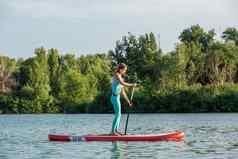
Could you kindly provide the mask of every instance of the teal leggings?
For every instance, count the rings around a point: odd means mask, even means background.
[[[118,96],[113,96],[112,94],[111,99],[111,103],[112,103],[115,115],[112,126],[112,133],[116,132],[119,128],[121,115],[121,107],[120,98],[119,94]]]

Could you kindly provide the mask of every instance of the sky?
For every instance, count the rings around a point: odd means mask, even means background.
[[[0,54],[14,58],[27,58],[34,55],[34,49],[42,46],[46,48],[58,48],[61,54],[72,53],[78,56],[84,54],[106,53],[115,47],[115,42],[120,39],[129,32],[137,36],[152,32],[160,39],[160,45],[163,51],[166,52],[174,50],[175,45],[178,41],[178,37],[181,32],[192,25],[198,24],[207,31],[214,28],[218,38],[227,27],[238,27],[238,0],[143,0],[0,0]]]

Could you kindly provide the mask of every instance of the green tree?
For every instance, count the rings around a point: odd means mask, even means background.
[[[153,33],[149,33],[151,34],[147,34],[137,37],[131,34],[127,35],[129,36],[124,36],[121,41],[117,41],[116,46],[114,51],[109,51],[109,57],[110,55],[112,61],[112,65],[114,69],[116,65],[122,62],[127,64],[129,68],[128,72],[128,76],[132,78],[135,73],[138,75],[139,79],[143,80],[144,79],[146,75],[151,77],[154,75],[148,74],[148,73],[152,67],[151,65],[154,65],[160,57],[161,55],[161,50],[158,48],[155,37]]]
[[[93,97],[90,91],[91,91],[89,83],[86,77],[81,75],[80,73],[75,70],[69,69],[65,74],[61,76],[60,83],[59,97],[61,108],[64,110],[61,110],[68,113],[79,112],[86,112],[86,108],[88,102],[89,103],[93,101]]]
[[[194,25],[189,28],[183,30],[181,34],[179,36],[180,41],[188,45],[192,43],[193,43],[198,46],[199,45],[201,46],[202,52],[207,52],[209,46],[214,40],[214,36],[216,35],[214,29],[210,30],[211,31],[206,32],[198,25]]]
[[[104,112],[108,111],[108,106],[110,105],[110,101],[109,98],[111,94],[111,79],[112,75],[111,68],[111,62],[108,56],[104,54],[95,54],[97,55],[93,55],[81,56],[78,60],[80,71],[87,79],[87,81],[91,87],[89,91],[90,95],[94,97],[93,103],[90,104],[87,111],[92,112]]]
[[[236,46],[238,46],[238,30],[236,28],[232,27],[228,28],[223,32],[222,37],[226,42],[230,40],[235,42]]]
[[[6,93],[10,91],[11,91],[11,87],[15,86],[15,81],[12,77],[13,73],[16,69],[16,63],[15,59],[11,59],[5,56],[0,56],[0,93]]]
[[[238,61],[238,48],[232,43],[227,43],[215,42],[211,47],[206,57],[205,69],[206,73],[206,78],[210,84],[215,84],[222,85],[226,82],[233,82],[234,80],[235,74],[237,70],[236,66]]]
[[[55,97],[57,96],[59,89],[59,80],[61,68],[61,60],[57,49],[53,49],[53,48],[48,51],[48,57],[49,73],[49,77],[51,92],[51,94]]]
[[[30,112],[34,112],[38,113],[43,112],[53,112],[58,111],[53,106],[52,104],[53,98],[50,94],[49,96],[50,89],[49,80],[48,63],[47,54],[46,50],[42,47],[43,48],[37,48],[35,51],[36,56],[34,58],[30,58],[23,62],[21,68],[19,68],[19,71],[18,76],[20,76],[19,81],[18,81],[21,86],[20,88],[19,95],[25,99],[26,100],[31,100],[33,101]]]

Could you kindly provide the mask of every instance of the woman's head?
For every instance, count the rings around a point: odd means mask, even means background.
[[[125,74],[127,70],[127,65],[123,63],[119,63],[121,64],[118,64],[116,71],[116,72],[121,74]]]

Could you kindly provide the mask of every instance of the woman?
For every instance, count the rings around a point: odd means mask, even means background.
[[[111,102],[112,102],[115,115],[112,126],[112,129],[111,134],[114,135],[123,135],[117,130],[119,129],[121,114],[121,107],[120,98],[120,94],[122,94],[125,99],[128,103],[131,108],[132,104],[130,100],[129,100],[123,87],[125,86],[130,87],[135,87],[136,85],[137,84],[128,83],[124,81],[123,77],[126,73],[127,69],[127,66],[123,63],[122,63],[118,65],[114,75],[112,79],[112,91]]]

